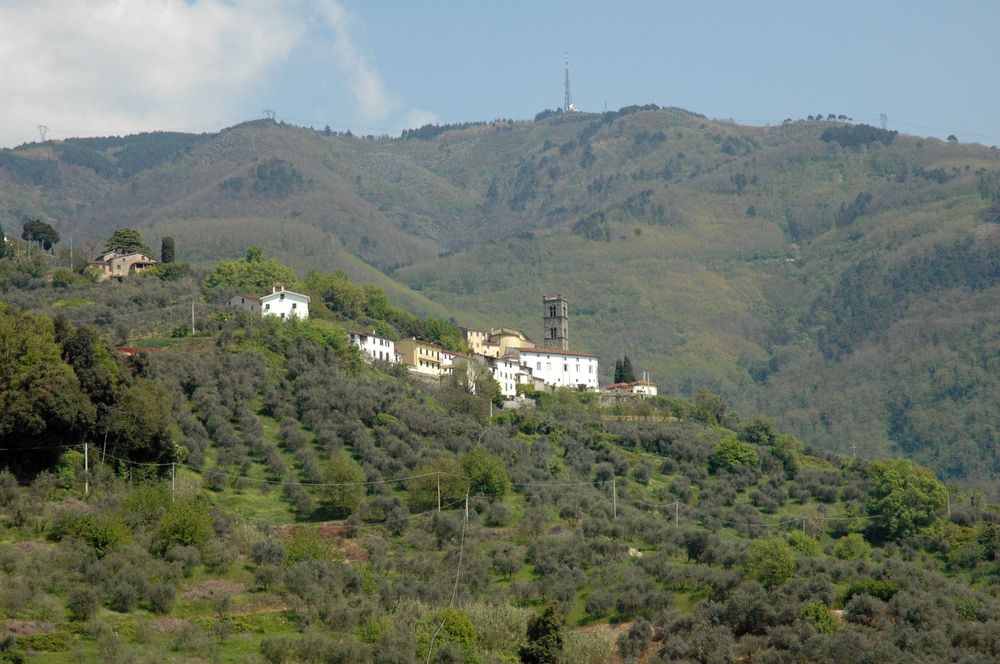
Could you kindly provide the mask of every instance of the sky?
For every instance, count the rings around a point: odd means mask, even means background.
[[[38,140],[40,124],[50,139],[159,130],[212,131],[274,111],[278,121],[363,134],[392,134],[424,124],[512,118],[531,119],[538,111],[563,105],[564,55],[569,54],[574,105],[582,110],[597,112],[633,104],[654,103],[753,125],[779,124],[785,119],[832,113],[877,125],[884,112],[888,127],[906,133],[1000,146],[1000,1],[769,1],[561,1],[251,0],[0,0],[0,147]]]

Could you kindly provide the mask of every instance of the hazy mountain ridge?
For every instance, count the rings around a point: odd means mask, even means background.
[[[570,298],[573,344],[600,353],[607,373],[624,350],[668,392],[688,393],[704,384],[746,408],[772,412],[808,440],[838,450],[872,454],[905,451],[949,476],[968,476],[981,487],[991,487],[997,464],[997,328],[996,226],[981,217],[997,194],[986,185],[1000,168],[996,149],[852,129],[838,122],[799,122],[761,129],[714,121],[684,111],[628,109],[617,113],[557,115],[535,122],[496,121],[441,132],[428,139],[370,140],[263,122],[247,123],[198,140],[129,177],[67,161],[54,143],[25,146],[0,159],[0,216],[8,233],[27,215],[53,219],[60,230],[98,234],[128,223],[175,236],[182,257],[201,264],[238,254],[256,240],[296,267],[345,267],[353,276],[397,284],[397,298],[440,304],[462,322],[508,324],[538,333],[538,295],[559,290]],[[926,256],[938,256],[939,278],[901,283],[899,274],[918,276]],[[959,274],[971,255],[983,256],[976,274]],[[392,277],[372,273],[356,256]],[[102,152],[114,165],[115,147]]]

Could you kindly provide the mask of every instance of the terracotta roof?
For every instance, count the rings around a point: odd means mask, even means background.
[[[564,351],[559,349],[536,347],[537,348],[525,349],[512,349],[518,353],[531,353],[551,355],[574,356],[598,358],[597,354],[575,351]]]

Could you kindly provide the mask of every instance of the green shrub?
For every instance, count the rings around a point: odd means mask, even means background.
[[[885,602],[889,601],[900,589],[899,584],[885,580],[875,580],[869,579],[851,583],[844,592],[842,600],[845,604],[851,601],[855,596],[866,595]]]
[[[834,556],[842,560],[855,560],[870,559],[872,552],[872,548],[859,533],[851,533],[838,540],[833,549]]]
[[[766,588],[770,588],[780,585],[789,579],[794,573],[796,568],[795,551],[781,536],[774,536],[755,541],[751,546],[747,555],[746,568],[748,575],[759,582]]]
[[[103,556],[109,551],[131,541],[131,531],[120,515],[88,512],[86,513],[66,516],[56,525],[54,533],[59,538],[67,537],[79,539],[85,542],[93,548],[99,556]]]
[[[837,630],[837,622],[835,617],[825,605],[821,602],[813,602],[807,604],[800,610],[799,619],[813,626],[820,634],[830,634]]]
[[[731,471],[741,466],[756,467],[759,463],[759,457],[754,447],[739,440],[735,434],[727,437],[717,444],[710,458],[709,463],[710,470],[715,471],[722,470]]]
[[[317,529],[305,526],[298,526],[292,529],[292,535],[286,547],[287,554],[286,563],[288,567],[305,560],[320,560],[331,561],[335,560],[335,556],[330,545],[330,542],[323,538]]]
[[[813,557],[821,555],[822,551],[820,545],[815,539],[800,531],[796,530],[789,532],[786,542],[797,552],[807,556]]]
[[[209,503],[201,497],[194,497],[178,500],[170,504],[160,523],[160,534],[164,548],[174,545],[193,546],[202,547],[213,534],[212,518],[209,509]]]

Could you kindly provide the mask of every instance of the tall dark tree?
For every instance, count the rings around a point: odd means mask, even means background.
[[[38,219],[33,219],[26,222],[23,227],[22,235],[22,239],[28,242],[38,242],[44,250],[49,251],[55,244],[59,242],[60,237],[57,231],[50,225]]]
[[[637,381],[636,380],[631,360],[628,355],[625,355],[622,364],[622,382],[628,383]]]
[[[7,252],[6,240],[5,236],[3,232],[2,226],[0,226],[0,258],[5,257]]]
[[[616,359],[616,362],[614,376],[614,383],[617,384],[623,382],[622,378],[623,370],[623,363],[621,359]]]
[[[126,227],[117,229],[108,240],[106,244],[106,251],[110,251],[119,250],[127,252],[139,251],[148,254],[152,254],[151,250],[145,243],[139,232],[131,228]]]
[[[525,664],[554,664],[559,661],[563,651],[563,640],[561,630],[561,620],[555,606],[551,604],[544,609],[542,614],[534,617],[529,620],[526,631],[527,643],[519,649],[520,661]]]
[[[161,263],[173,263],[175,259],[175,243],[173,238],[169,236],[164,236],[161,241]]]

